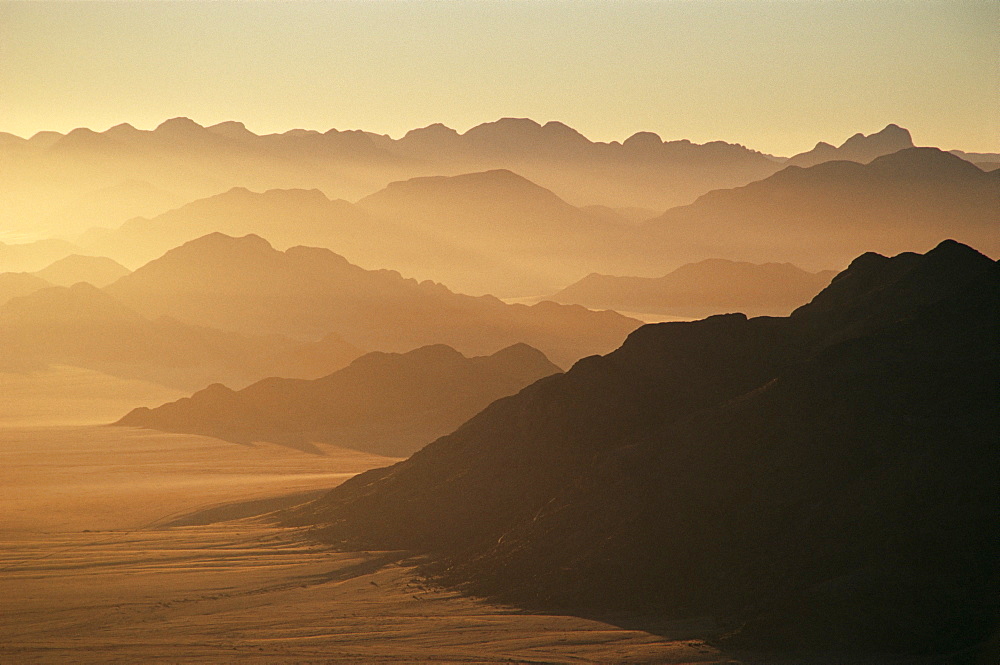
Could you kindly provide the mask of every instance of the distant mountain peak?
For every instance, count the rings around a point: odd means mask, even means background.
[[[894,124],[889,124],[880,131],[867,136],[860,133],[855,134],[841,145],[841,149],[855,150],[868,152],[879,151],[886,154],[914,146],[909,131]]]
[[[663,141],[657,133],[642,131],[634,134],[625,140],[622,145],[626,148],[644,150],[659,148],[663,146]]]
[[[536,130],[542,127],[540,123],[530,118],[504,117],[495,121],[484,123],[470,129],[470,132],[476,130],[487,128],[504,129]]]
[[[457,131],[441,123],[434,123],[425,127],[413,129],[408,131],[403,138],[411,138],[420,136],[433,137],[443,137],[447,138],[456,137],[459,135]]]
[[[250,234],[240,237],[235,237],[219,232],[214,232],[187,242],[180,246],[169,251],[164,257],[194,254],[207,251],[211,252],[223,250],[229,252],[233,251],[250,253],[270,253],[277,252],[267,240],[255,234]]]
[[[211,133],[229,138],[240,139],[244,139],[257,138],[257,135],[247,129],[243,122],[236,121],[225,121],[205,128]]]
[[[894,124],[889,124],[878,132],[868,135],[856,133],[836,148],[828,143],[820,142],[810,151],[793,156],[789,161],[790,165],[803,166],[813,166],[826,161],[843,160],[867,163],[881,156],[894,153],[914,146],[909,131]]]
[[[172,134],[185,133],[189,133],[193,131],[199,131],[205,128],[187,117],[177,117],[166,120],[155,128],[154,132]]]
[[[929,179],[933,180],[941,177],[945,174],[962,173],[974,176],[981,171],[977,166],[951,153],[932,147],[910,147],[878,157],[868,164],[868,168],[875,172],[892,173],[898,176],[904,176],[921,179]]]

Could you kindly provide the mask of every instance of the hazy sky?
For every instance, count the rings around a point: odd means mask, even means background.
[[[148,129],[171,117],[185,115],[204,125],[236,118],[258,133],[305,128],[359,128],[399,136],[407,130],[439,121],[460,130],[505,116],[564,121],[594,140],[622,140],[638,130],[655,131],[666,139],[727,140],[781,155],[808,149],[818,140],[840,143],[855,132],[872,133],[891,121],[911,129],[917,143],[976,151],[1000,151],[1000,0],[966,1],[644,1],[519,1],[147,2],[0,2],[0,130],[26,136],[43,129],[66,131],[80,125],[102,130],[123,121]]]

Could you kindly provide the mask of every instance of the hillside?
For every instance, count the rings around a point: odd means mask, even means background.
[[[399,229],[387,229],[385,233],[377,233],[370,218],[347,201],[329,199],[321,191],[294,189],[254,192],[240,186],[218,195],[196,200],[151,218],[135,217],[117,228],[94,228],[87,231],[77,242],[92,252],[107,254],[136,267],[160,256],[176,246],[214,232],[237,236],[256,234],[283,248],[301,244],[324,246],[340,246],[343,251],[357,250],[365,244],[363,237],[375,236],[384,240]]]
[[[888,254],[932,248],[942,237],[952,237],[993,254],[1000,253],[1000,172],[987,173],[954,155],[932,148],[910,148],[877,158],[868,164],[837,160],[806,168],[791,166],[768,178],[740,188],[710,192],[688,206],[673,208],[643,226],[666,241],[672,255],[721,256],[742,261],[766,262],[780,256],[810,270],[845,265],[864,250]]]
[[[624,277],[592,274],[556,293],[550,299],[560,303],[579,304],[592,309],[610,309],[626,312],[656,313],[688,317],[703,317],[718,313],[741,312],[750,316],[784,316],[816,295],[836,274],[832,271],[810,273],[790,264],[755,264],[717,259],[708,259],[697,263],[685,265],[660,278]]]
[[[82,127],[66,133],[42,132],[25,141],[8,134],[0,138],[0,158],[10,195],[0,202],[0,212],[15,230],[49,228],[52,234],[79,234],[81,225],[110,227],[130,218],[158,213],[180,201],[190,201],[240,187],[258,191],[273,189],[318,189],[333,197],[355,200],[398,180],[505,168],[520,173],[577,205],[639,206],[659,210],[693,201],[699,195],[713,189],[737,186],[771,175],[781,164],[778,160],[739,145],[717,141],[699,145],[686,140],[666,141],[651,133],[640,133],[622,142],[594,142],[558,121],[541,124],[529,119],[506,118],[478,125],[461,134],[439,124],[411,131],[400,139],[358,130],[290,130],[281,134],[256,135],[237,121],[204,127],[186,118],[173,118],[148,131],[123,123],[100,133]],[[66,213],[75,208],[81,212],[80,219]],[[95,224],[98,215],[106,215],[106,221]]]
[[[466,358],[446,345],[427,346],[404,354],[371,353],[364,355],[342,370],[313,381],[269,378],[236,392],[215,384],[187,398],[152,409],[137,408],[115,423],[173,432],[202,434],[239,442],[269,441],[298,446],[327,443],[393,457],[407,456],[429,442],[449,432],[500,397],[510,395],[541,378],[561,372],[543,354],[525,345],[516,345],[484,357]]]
[[[924,255],[862,255],[813,300],[786,318],[715,316],[701,321],[643,326],[613,353],[580,361],[569,372],[543,380],[499,402],[398,465],[357,476],[315,502],[285,515],[288,523],[316,525],[323,538],[352,548],[407,549],[431,554],[439,578],[466,590],[525,605],[588,613],[637,612],[676,618],[713,616],[730,632],[729,644],[791,653],[964,654],[968,660],[997,627],[1000,490],[995,432],[1000,428],[1000,266],[959,242],[946,241]]]
[[[39,270],[56,261],[72,254],[80,252],[81,248],[67,241],[54,239],[48,239],[29,242],[7,244],[0,242],[0,272],[33,272]]]
[[[3,305],[13,298],[30,294],[41,289],[52,286],[52,284],[37,276],[29,273],[21,272],[6,272],[0,274],[0,305]]]
[[[404,278],[396,271],[363,269],[326,249],[295,246],[281,253],[257,235],[235,238],[216,233],[181,245],[106,288],[110,294],[149,317],[167,315],[187,322],[250,334],[280,334],[308,341],[333,332],[360,349],[401,352],[430,344],[446,344],[465,354],[484,355],[513,344],[526,343],[542,351],[558,365],[568,365],[581,357],[614,349],[640,322],[614,313],[595,313],[580,307],[543,303],[534,306],[508,305],[491,296],[473,297],[454,293],[441,284]]]
[[[648,264],[649,247],[627,220],[574,207],[549,190],[507,169],[457,175],[420,178],[395,183],[359,201],[357,206],[374,217],[421,234],[435,259],[434,269],[450,284],[464,292],[502,296],[527,296],[544,293],[577,277],[584,266],[596,269],[611,269]],[[418,274],[429,272],[425,261],[415,249],[404,265],[393,265]]]
[[[60,286],[70,286],[78,282],[87,282],[98,287],[103,287],[128,274],[129,270],[117,262],[109,258],[100,256],[85,256],[72,254],[57,261],[39,271],[34,274],[52,284]]]
[[[69,287],[47,287],[10,300],[0,307],[0,371],[21,371],[56,364],[86,368],[117,376],[142,379],[181,389],[199,388],[209,383],[223,381],[241,385],[275,374],[315,378],[342,367],[360,354],[355,348],[335,337],[309,344],[275,336],[249,336],[185,323],[168,317],[146,318],[88,283],[79,283]]]
[[[812,150],[795,155],[788,160],[787,165],[807,167],[830,161],[850,161],[866,164],[879,157],[914,147],[909,131],[894,124],[890,124],[878,132],[868,135],[857,133],[837,147],[821,141]]]

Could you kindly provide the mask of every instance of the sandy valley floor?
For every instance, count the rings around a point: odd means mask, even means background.
[[[413,571],[414,562],[393,553],[338,553],[309,541],[299,530],[273,528],[251,517],[210,524],[211,519],[241,517],[243,502],[325,489],[364,469],[391,463],[390,459],[329,447],[320,456],[269,444],[242,446],[204,437],[165,434],[99,425],[140,404],[175,398],[167,391],[134,382],[109,391],[118,381],[84,372],[64,370],[40,377],[0,376],[0,579],[0,663],[134,663],[603,662],[715,663],[732,662],[692,637],[692,627],[647,632],[575,617],[529,615],[426,585]],[[101,384],[110,398],[88,398],[87,382]],[[68,382],[75,388],[53,403],[49,391]],[[200,510],[199,518],[177,519]]]

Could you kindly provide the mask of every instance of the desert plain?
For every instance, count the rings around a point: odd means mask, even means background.
[[[273,526],[267,512],[309,498],[366,469],[392,464],[394,459],[323,445],[318,455],[268,443],[242,445],[206,437],[106,426],[134,405],[177,397],[169,389],[64,366],[32,374],[0,376],[6,394],[0,415],[0,663],[145,663],[512,662],[535,663],[620,662],[645,663],[736,663],[703,641],[712,628],[696,622],[648,625],[639,617],[613,617],[606,620],[526,612],[439,588],[420,574],[418,561],[401,552],[339,552],[310,539],[306,530]]]

